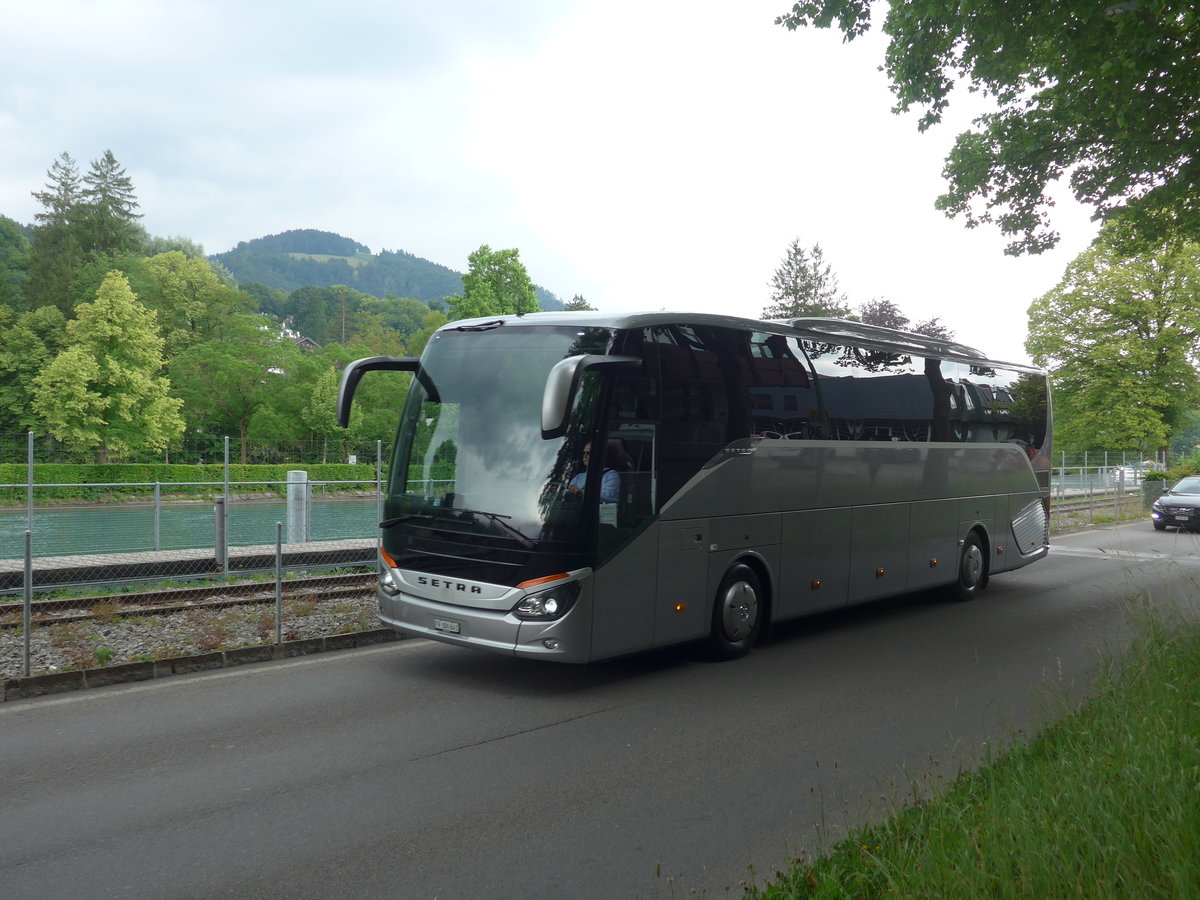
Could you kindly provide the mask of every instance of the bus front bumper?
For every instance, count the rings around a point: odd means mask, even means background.
[[[589,625],[591,616],[586,603],[578,603],[560,618],[550,621],[522,620],[510,612],[477,609],[429,600],[404,592],[391,594],[381,588],[378,593],[381,623],[403,634],[497,653],[569,663],[587,663],[590,659]]]

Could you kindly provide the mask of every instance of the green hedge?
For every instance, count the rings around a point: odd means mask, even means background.
[[[149,498],[153,496],[153,483],[160,483],[162,495],[212,497],[224,488],[224,468],[223,464],[181,465],[147,463],[143,464],[41,464],[34,467],[35,503],[69,500],[112,500]],[[374,482],[376,475],[374,464],[322,464],[230,465],[229,474],[232,490],[283,493],[285,488],[261,485],[239,490],[236,484],[252,482],[286,482],[288,471],[306,471],[310,481],[349,481]],[[22,464],[0,464],[0,484],[16,486],[0,489],[0,503],[26,503],[27,467]],[[36,488],[40,484],[72,485],[60,488]],[[130,487],[87,487],[112,484],[125,485]],[[209,483],[200,485],[184,485],[193,482]]]

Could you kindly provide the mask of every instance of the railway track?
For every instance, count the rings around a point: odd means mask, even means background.
[[[93,619],[99,609],[104,615],[123,616],[151,616],[206,609],[219,609],[245,605],[272,603],[277,599],[275,583],[260,582],[97,595],[67,599],[34,600],[31,604],[32,622],[39,626]],[[357,596],[373,590],[379,576],[373,573],[326,576],[287,580],[282,583],[282,600],[312,597],[323,599],[346,596]],[[23,619],[24,601],[0,601],[0,628],[21,628]]]

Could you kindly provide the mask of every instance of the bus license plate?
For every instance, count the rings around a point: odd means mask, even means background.
[[[461,632],[461,624],[457,621],[434,618],[433,623],[434,629],[445,633],[458,634]]]

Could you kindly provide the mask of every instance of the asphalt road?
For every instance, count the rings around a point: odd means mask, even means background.
[[[681,649],[583,668],[523,662],[417,641],[0,705],[0,897],[182,897],[603,898],[719,896],[844,833],[844,827],[880,813],[1057,715],[1083,695],[1101,650],[1119,648],[1128,634],[1128,596],[1147,591],[1155,604],[1186,603],[1197,595],[1200,553],[1197,537],[1138,524],[1061,536],[1048,561],[998,578],[977,602],[952,605],[922,594],[779,628],[772,643],[733,663],[705,664]]]

